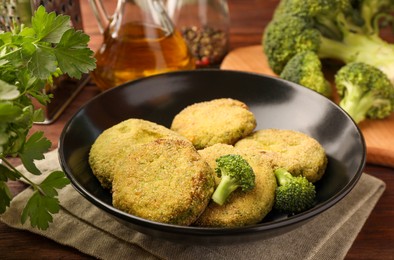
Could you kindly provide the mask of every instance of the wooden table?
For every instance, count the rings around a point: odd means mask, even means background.
[[[359,234],[347,255],[346,259],[394,259],[394,169],[370,164],[365,167],[365,172],[383,180],[387,186],[386,190]],[[72,248],[58,244],[49,239],[24,231],[17,230],[0,223],[0,259],[11,259],[59,259],[63,258],[72,259],[89,259],[90,257],[83,254]],[[259,44],[263,30],[271,17],[278,0],[228,0],[231,16],[231,49]],[[55,123],[45,126],[36,125],[32,130],[43,130],[47,138],[51,140],[53,144],[52,148],[56,148],[58,144],[58,139],[64,125],[76,111],[88,100],[99,93],[94,84],[88,84],[59,119]],[[90,47],[95,50],[100,46],[101,38],[96,22],[86,1],[81,1],[81,5],[85,32],[91,36]],[[10,182],[9,185],[13,193],[16,194],[24,189],[24,185],[18,182]],[[111,4],[109,0],[105,3]]]

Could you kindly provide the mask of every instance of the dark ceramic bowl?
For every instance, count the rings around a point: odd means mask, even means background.
[[[343,110],[326,98],[304,87],[273,77],[241,72],[216,70],[194,70],[158,75],[127,83],[103,93],[88,102],[83,108],[78,111],[66,125],[60,137],[59,154],[63,169],[77,191],[89,201],[127,226],[140,232],[163,239],[193,243],[213,244],[235,242],[243,242],[272,237],[294,229],[333,206],[348,194],[359,180],[365,163],[366,149],[363,137],[357,126]],[[242,101],[248,105],[257,118],[257,129],[270,128],[291,129],[303,132],[317,139],[325,149],[328,156],[328,166],[324,177],[316,184],[318,204],[314,207],[300,214],[288,217],[273,211],[259,224],[238,228],[206,228],[171,225],[154,222],[125,213],[113,207],[111,193],[102,188],[90,169],[88,162],[88,153],[92,144],[99,135],[104,130],[128,118],[141,118],[169,127],[174,116],[184,108],[194,103],[225,97],[230,97]]]

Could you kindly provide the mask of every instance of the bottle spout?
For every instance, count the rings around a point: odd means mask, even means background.
[[[89,0],[90,5],[93,11],[95,17],[98,23],[99,29],[101,33],[103,33],[107,27],[110,22],[111,19],[107,12],[103,3],[102,0]]]

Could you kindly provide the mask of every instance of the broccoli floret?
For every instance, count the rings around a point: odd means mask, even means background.
[[[312,22],[307,19],[289,15],[281,15],[280,18],[271,21],[266,27],[263,38],[263,43],[264,51],[268,59],[268,62],[270,66],[275,73],[280,74],[289,60],[298,53],[306,51],[312,51],[317,53],[319,49],[321,36],[319,31],[311,26]]]
[[[224,204],[230,194],[237,189],[240,188],[244,191],[247,191],[253,189],[255,185],[255,175],[253,170],[246,160],[239,155],[229,154],[220,157],[216,159],[217,166],[215,169],[216,175],[222,179],[219,184],[215,190],[212,196],[213,201],[220,205]]]
[[[390,115],[394,110],[394,87],[384,73],[375,67],[364,63],[351,63],[342,67],[335,76],[335,80],[338,93],[341,98],[339,105],[353,118],[357,124],[366,118],[381,119]]]
[[[326,80],[322,71],[322,65],[320,60],[316,53],[311,51],[306,51],[297,54],[287,63],[280,75],[281,78],[291,81],[311,89],[327,97],[330,97],[332,92],[331,90],[331,86],[327,80]]]
[[[346,13],[351,23],[353,17],[358,17],[352,7],[348,0],[332,0],[328,1],[324,0],[282,0],[279,6],[278,5],[279,11],[278,9],[279,14],[275,12],[276,13],[275,18],[281,14],[288,14],[299,17],[313,19],[314,26],[320,30],[323,35],[333,38],[340,39],[341,37],[341,32],[337,26],[336,18],[339,13]]]
[[[275,201],[274,208],[282,212],[293,214],[299,213],[306,210],[310,208],[314,205],[315,201],[316,193],[315,186],[304,177],[302,176],[294,176],[285,169],[283,168],[279,168],[274,171],[277,180],[278,186],[276,189]]]
[[[280,0],[274,11],[274,13],[272,19],[276,19],[277,18],[283,14],[287,12],[287,0]]]
[[[310,0],[306,1],[296,0],[285,0],[287,5],[282,5],[280,12],[267,26],[264,33],[262,42],[268,59],[269,64],[273,71],[279,75],[292,57],[299,53],[307,50],[315,52],[321,60],[327,58],[339,60],[345,63],[356,62],[363,62],[379,68],[389,77],[390,81],[394,82],[394,47],[375,34],[365,34],[363,28],[353,21],[353,15],[349,13],[357,13],[352,8],[349,1],[336,1]]]

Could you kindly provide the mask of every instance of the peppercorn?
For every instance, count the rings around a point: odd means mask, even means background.
[[[224,31],[207,26],[203,26],[202,28],[197,28],[195,25],[190,27],[186,27],[181,30],[183,36],[192,54],[195,58],[197,68],[210,67],[219,65],[227,53],[228,51],[228,40],[227,35]]]

